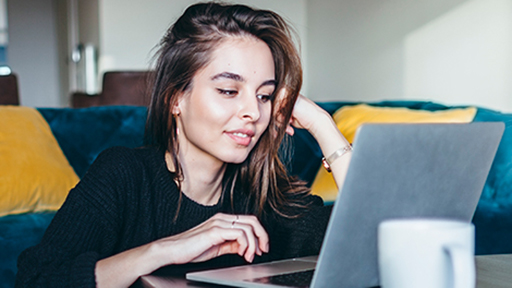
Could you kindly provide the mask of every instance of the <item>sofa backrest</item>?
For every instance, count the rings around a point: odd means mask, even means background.
[[[145,124],[148,108],[139,106],[102,106],[78,109],[64,108],[40,108],[39,110],[50,126],[65,155],[79,177],[83,176],[88,168],[103,149],[114,146],[139,147],[143,145]],[[474,121],[500,121],[505,123],[506,129],[497,153],[482,194],[482,198],[492,199],[499,198],[512,198],[512,135],[512,115],[482,108],[478,108]],[[288,168],[290,173],[311,184],[320,168],[322,153],[314,138],[305,130],[297,129],[294,137],[287,137],[285,143],[290,144],[287,149],[283,149],[283,159]],[[370,104],[379,107],[403,107],[415,109],[435,111],[453,108],[435,103],[423,101],[385,101]],[[318,104],[331,114],[341,107],[347,105],[354,105],[360,103],[339,102],[322,102]]]

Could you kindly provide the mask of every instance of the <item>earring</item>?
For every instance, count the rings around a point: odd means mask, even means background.
[[[176,125],[176,135],[180,135],[179,134],[178,119],[177,119],[180,113],[179,112],[175,113],[173,115]]]

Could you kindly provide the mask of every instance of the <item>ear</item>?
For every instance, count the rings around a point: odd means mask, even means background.
[[[179,102],[177,102],[177,103],[173,105],[172,110],[171,108],[172,115],[177,116],[179,116],[181,112],[180,108],[179,107]]]
[[[174,104],[172,105],[171,110],[172,115],[177,116],[179,116],[181,113],[181,103],[183,99],[183,95],[179,95],[176,100]]]

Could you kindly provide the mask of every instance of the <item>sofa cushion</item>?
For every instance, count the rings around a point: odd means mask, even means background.
[[[434,111],[418,110],[414,110],[403,107],[374,107],[364,104],[350,106],[344,106],[334,113],[333,117],[338,127],[349,142],[353,141],[358,127],[364,123],[464,123],[471,122],[475,116],[477,109],[473,107],[467,108],[462,108]],[[331,202],[335,200],[338,193],[338,189],[331,174],[320,168],[312,185],[312,193],[320,196],[327,202]]]
[[[57,210],[63,203],[69,191],[79,180],[62,152],[49,127],[45,120],[35,109],[27,107],[3,106],[0,110],[0,161],[0,216],[28,212],[51,210]]]
[[[505,130],[492,165],[485,185],[482,194],[482,199],[490,199],[499,200],[499,202],[512,204],[512,121],[512,114],[508,114],[482,108],[479,108],[474,120],[475,121],[497,121],[505,123]]]
[[[512,202],[498,201],[490,199],[481,198],[479,202],[472,220],[475,226],[475,254],[479,255],[494,254],[508,254],[512,253],[512,230]]]
[[[40,213],[31,213],[15,215],[11,215],[0,217],[0,288],[10,288],[14,287],[15,277],[17,270],[17,259],[20,253],[24,250],[39,243],[42,238],[44,233],[54,216],[56,212],[44,212]]]
[[[133,106],[103,106],[79,109],[67,108],[39,108],[39,110],[50,126],[57,140],[69,162],[79,177],[83,177],[88,168],[100,153],[107,148],[115,146],[123,146],[133,148],[142,146],[144,141],[144,133],[147,111],[147,107]]]
[[[353,106],[341,108],[333,114],[333,118],[340,130],[349,142],[353,142],[357,128],[364,123],[460,123],[462,122],[467,123],[472,121],[475,116],[477,109],[473,107],[467,108],[461,108],[438,111],[414,110],[403,107],[375,107],[365,104],[360,104]]]

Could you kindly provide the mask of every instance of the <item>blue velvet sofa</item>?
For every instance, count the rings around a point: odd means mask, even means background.
[[[144,128],[147,111],[145,107],[127,106],[104,106],[82,109],[60,108],[43,108],[37,109],[48,123],[64,154],[78,176],[81,177],[100,152],[109,147],[118,146],[137,147],[143,145]],[[473,219],[476,229],[476,254],[512,253],[512,114],[505,114],[488,109],[478,108],[474,121],[503,121],[506,125],[506,129]],[[0,217],[0,287],[14,287],[17,257],[26,248],[38,243],[56,212],[49,212],[20,214]],[[311,135],[302,130],[297,130],[291,142],[293,146],[293,156],[287,164],[291,173],[296,175],[311,184],[321,164],[321,151]],[[393,107],[406,107],[412,109],[436,111],[453,108],[430,102],[414,101],[388,101],[370,104],[374,106]],[[331,114],[342,106],[358,104],[351,102],[324,102],[319,104]]]

